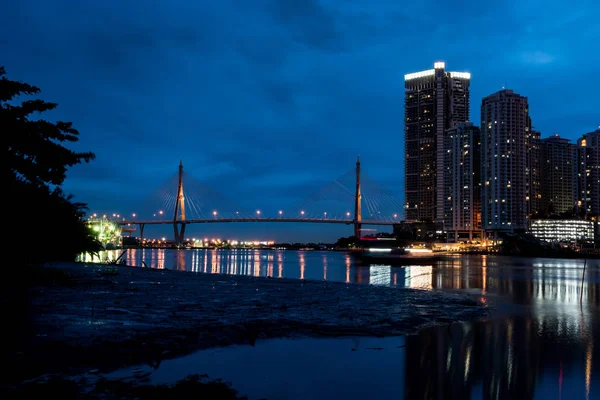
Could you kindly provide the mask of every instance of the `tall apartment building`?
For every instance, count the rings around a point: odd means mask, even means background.
[[[535,193],[530,163],[536,158],[529,150],[537,135],[533,135],[529,113],[528,98],[506,89],[483,98],[481,108],[481,137],[482,227],[486,232],[494,233],[521,231],[527,229],[528,215],[532,209],[530,205],[531,195]]]
[[[562,138],[557,134],[541,140],[541,179],[542,183],[541,200],[541,209],[548,215],[559,214],[572,211],[574,206],[573,185],[573,175],[574,171],[573,154],[575,149],[575,145],[571,143],[569,139]]]
[[[456,241],[462,236],[471,240],[481,233],[481,191],[480,168],[481,164],[480,153],[480,129],[471,123],[464,123],[447,130],[445,134],[444,151],[445,158],[444,181],[445,204],[444,223],[444,228],[448,236]]]
[[[527,215],[535,215],[540,211],[542,199],[541,190],[541,136],[540,132],[534,129],[529,117],[529,130],[526,134],[526,154],[527,154],[525,167],[526,171],[526,179],[525,183],[526,189],[526,198],[528,198],[528,204]]]
[[[574,153],[575,173],[573,181],[575,201],[580,213],[588,217],[595,216],[600,216],[600,127],[593,132],[585,134],[577,141],[577,145]]]
[[[405,75],[405,217],[408,222],[444,222],[444,208],[444,134],[447,129],[469,121],[469,96],[470,74],[465,72],[445,72],[445,62],[436,62],[433,69]]]

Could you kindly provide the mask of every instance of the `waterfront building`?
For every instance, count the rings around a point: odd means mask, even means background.
[[[594,240],[594,222],[587,220],[575,220],[541,219],[543,220],[534,220],[531,222],[530,233],[537,238],[548,242],[567,243],[571,244],[592,243]]]
[[[583,135],[577,142],[577,146],[575,147],[574,158],[575,167],[574,172],[573,186],[576,206],[580,215],[587,217],[600,217],[600,127],[594,131]]]
[[[481,105],[481,136],[482,228],[495,236],[499,233],[526,231],[529,215],[537,211],[537,202],[540,198],[539,191],[539,133],[533,132],[529,111],[528,99],[508,89],[504,89],[484,98]],[[532,196],[536,201],[532,203]]]
[[[535,130],[531,122],[530,118],[528,124],[530,128],[528,132],[525,133],[526,141],[525,145],[526,153],[526,160],[525,167],[526,175],[525,179],[526,197],[529,199],[527,203],[528,208],[527,213],[528,217],[536,215],[540,211],[542,198],[541,189],[541,136],[540,132]]]
[[[480,129],[471,123],[465,123],[449,129],[445,132],[444,153],[445,157],[444,162],[444,184],[445,200],[444,227],[448,237],[458,241],[461,235],[473,241],[473,237],[481,232],[481,192],[480,167],[481,163],[480,154]]]
[[[436,62],[433,69],[412,73],[405,75],[405,216],[407,222],[428,222],[443,223],[445,202],[444,187],[444,135],[446,130],[469,121],[469,98],[470,74],[466,72],[446,72],[444,62]]]
[[[557,134],[541,140],[541,175],[542,179],[541,208],[546,215],[561,214],[567,212],[572,212],[574,204],[573,189],[573,175],[574,171],[573,154],[575,147],[568,139],[562,138]]]

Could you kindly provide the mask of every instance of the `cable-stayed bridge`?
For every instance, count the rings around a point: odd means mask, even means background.
[[[145,225],[173,225],[175,244],[183,245],[186,226],[190,224],[267,222],[272,223],[321,223],[354,225],[354,236],[361,237],[362,225],[396,225],[402,221],[403,205],[400,199],[389,190],[361,174],[360,159],[357,159],[355,167],[290,208],[278,210],[273,216],[259,209],[249,210],[241,207],[230,199],[185,173],[181,161],[177,173],[157,190],[148,202],[158,211],[149,218],[138,216],[131,219],[123,219],[116,222],[122,226],[138,225],[142,239]]]

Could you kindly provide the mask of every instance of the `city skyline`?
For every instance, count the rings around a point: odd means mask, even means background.
[[[82,135],[75,149],[95,151],[97,159],[90,164],[73,167],[63,188],[90,207],[91,213],[136,212],[137,204],[175,173],[180,159],[193,176],[229,196],[244,199],[244,206],[277,209],[281,204],[291,205],[352,168],[357,155],[361,157],[364,170],[403,198],[403,87],[405,74],[429,68],[435,61],[445,61],[451,70],[471,72],[471,122],[478,127],[481,99],[505,86],[528,98],[534,128],[545,138],[557,133],[575,143],[582,135],[597,129],[599,103],[592,90],[579,90],[577,98],[569,95],[573,87],[592,80],[600,57],[588,48],[599,29],[592,18],[600,9],[591,1],[546,20],[552,7],[521,7],[515,4],[455,9],[450,5],[431,7],[431,19],[413,16],[404,6],[330,3],[307,2],[271,5],[235,3],[241,17],[230,14],[229,5],[179,11],[174,7],[138,9],[135,4],[115,3],[106,8],[100,5],[25,1],[3,6],[0,32],[6,40],[2,60],[9,78],[31,83],[43,89],[40,97],[60,105],[50,116],[72,122]],[[332,240],[353,234],[350,227],[283,226],[279,227],[210,226],[223,236],[247,229],[281,241],[296,239]],[[468,27],[435,21],[434,15],[459,16],[467,10]],[[410,57],[397,56],[408,44],[424,42],[430,45],[411,48]],[[579,40],[562,45],[572,30]],[[505,20],[498,28],[489,27],[497,17]],[[466,40],[461,48],[450,45],[461,37]],[[537,21],[521,26],[521,19]]]

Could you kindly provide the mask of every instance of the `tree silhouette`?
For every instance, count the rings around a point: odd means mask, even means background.
[[[92,161],[96,157],[92,152],[76,153],[61,144],[65,142],[73,143],[79,141],[79,135],[70,122],[50,122],[41,118],[36,118],[32,114],[53,110],[58,105],[37,99],[24,100],[19,103],[16,99],[22,96],[38,95],[41,89],[29,84],[6,79],[4,67],[0,66],[0,128],[8,146],[8,153],[5,164],[8,168],[8,177],[3,221],[7,221],[5,228],[11,238],[11,250],[33,263],[63,260],[73,260],[77,254],[86,251],[97,251],[98,247],[83,219],[87,204],[72,202],[72,196],[64,194],[60,187],[64,182],[68,168],[80,163]]]

